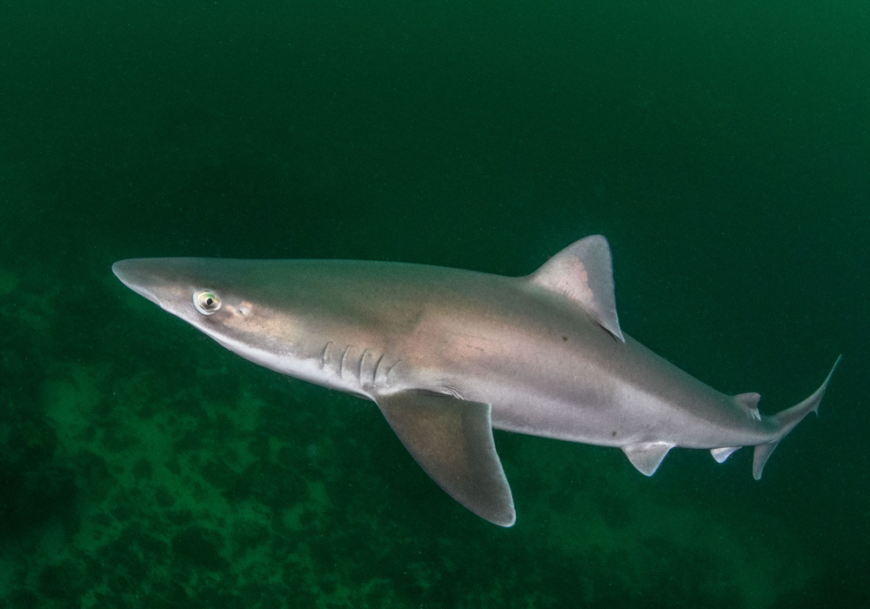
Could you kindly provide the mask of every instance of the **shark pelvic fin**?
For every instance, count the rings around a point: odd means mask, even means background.
[[[602,235],[593,235],[576,242],[556,254],[528,278],[533,283],[565,297],[579,305],[602,327],[623,343],[625,340],[620,328],[616,309],[611,251],[607,241]]]
[[[377,404],[394,431],[417,462],[442,489],[472,512],[493,523],[506,527],[513,526],[516,518],[512,494],[494,445],[491,423],[491,405],[467,401],[450,396],[414,390],[408,390],[377,398]]]
[[[651,476],[656,472],[669,450],[675,446],[674,444],[662,442],[646,442],[623,446],[622,449],[632,464],[642,473],[647,476]]]

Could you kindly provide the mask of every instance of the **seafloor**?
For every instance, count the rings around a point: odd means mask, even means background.
[[[519,519],[514,529],[500,529],[474,516],[443,494],[419,469],[370,403],[279,376],[243,361],[120,285],[107,270],[104,275],[73,283],[38,272],[26,276],[0,270],[0,436],[7,447],[0,468],[3,501],[0,505],[0,607],[418,607],[611,607],[637,603],[644,607],[773,607],[801,590],[812,575],[801,547],[729,493],[729,484],[751,484],[748,454],[718,467],[706,452],[674,451],[656,478],[645,479],[617,451],[497,432],[496,441],[516,497]],[[717,506],[698,487],[722,484]]]

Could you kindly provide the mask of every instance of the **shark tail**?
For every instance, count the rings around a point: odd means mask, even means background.
[[[779,431],[775,440],[755,446],[753,464],[753,475],[756,480],[761,480],[763,470],[769,458],[781,440],[806,416],[811,412],[818,414],[818,408],[834,372],[842,357],[842,354],[837,359],[823,384],[810,396],[798,404],[770,417],[775,423]]]

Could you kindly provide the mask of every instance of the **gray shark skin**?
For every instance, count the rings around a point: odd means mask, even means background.
[[[507,528],[516,518],[511,492],[493,441],[491,428],[622,449],[634,466],[645,475],[653,475],[669,450],[676,446],[709,450],[720,464],[741,446],[755,446],[753,473],[757,480],[777,443],[811,411],[816,413],[834,369],[817,391],[801,403],[770,417],[759,413],[759,394],[723,395],[680,370],[621,331],[616,312],[610,247],[604,237],[595,235],[574,243],[527,277],[512,278],[469,271],[399,263],[323,260],[243,260],[196,258],[158,258],[125,260],[113,264],[113,272],[124,284],[248,360],[287,375],[374,401],[413,457],[446,492],[479,516]]]

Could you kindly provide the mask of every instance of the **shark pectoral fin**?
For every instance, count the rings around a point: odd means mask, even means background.
[[[594,321],[621,342],[626,342],[620,328],[616,308],[611,251],[607,241],[602,235],[593,235],[576,242],[558,253],[550,259],[527,279],[533,283],[565,297],[579,305],[592,317]]]
[[[710,451],[714,459],[719,463],[723,463],[735,452],[742,447],[723,447],[719,448],[715,448]]]
[[[492,434],[490,405],[462,400],[449,396],[410,390],[377,398],[377,403],[388,422],[408,451],[436,483],[451,496],[474,513],[491,522],[506,527],[513,526],[516,518],[511,491],[495,448]]]
[[[647,476],[652,476],[657,470],[669,450],[674,447],[674,444],[662,442],[646,442],[623,446],[622,449],[632,464],[642,473]]]

